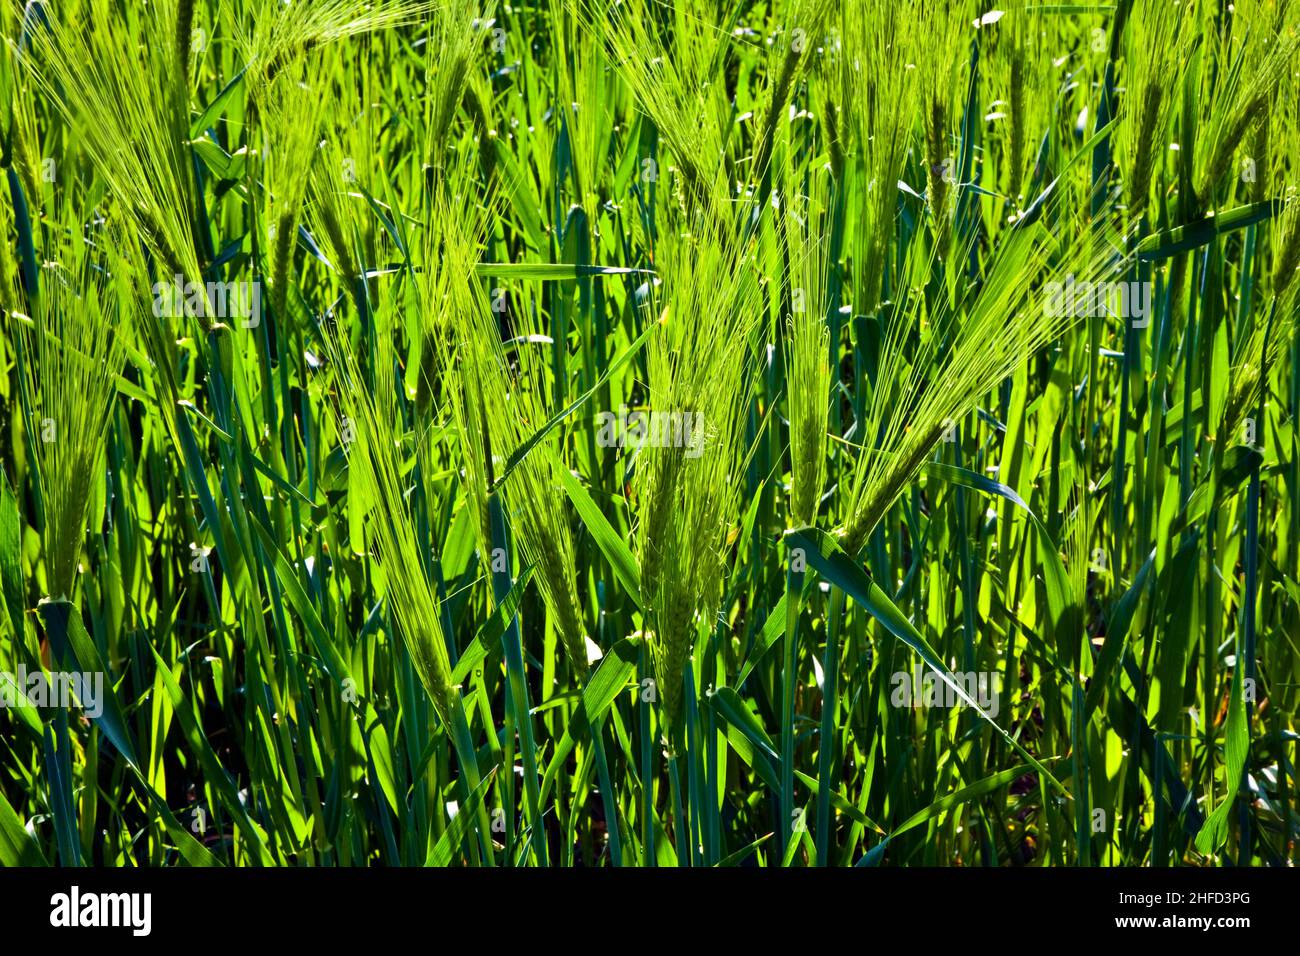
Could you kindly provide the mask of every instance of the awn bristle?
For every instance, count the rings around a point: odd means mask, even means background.
[[[451,725],[458,702],[442,625],[442,617],[436,585],[429,579],[405,473],[410,442],[401,425],[397,399],[401,391],[392,374],[395,364],[391,334],[378,334],[374,392],[365,386],[358,360],[344,339],[326,334],[326,344],[335,367],[337,399],[344,415],[354,423],[354,441],[344,444],[354,487],[361,495],[348,503],[350,508],[367,508],[363,521],[366,542],[384,576],[385,596],[400,635],[443,725]],[[416,434],[417,445],[424,439]]]
[[[74,234],[61,251],[62,262],[45,268],[32,326],[20,325],[17,331],[23,357],[23,403],[44,506],[44,537],[48,595],[55,599],[75,600],[77,572],[91,494],[105,454],[105,438],[126,353],[126,336],[105,333],[105,329],[127,326],[122,319],[139,306],[140,298],[126,263],[113,256],[111,263],[95,263],[91,245]],[[111,265],[111,278],[105,279],[100,272],[101,265]]]
[[[649,400],[654,413],[694,414],[704,427],[700,449],[647,445],[638,452],[633,485],[637,521],[634,534],[641,575],[641,591],[665,725],[671,738],[679,716],[684,675],[698,628],[713,626],[723,583],[725,538],[731,506],[738,492],[738,452],[750,388],[745,371],[751,351],[750,339],[756,328],[757,284],[744,247],[728,234],[724,225],[697,215],[691,219],[695,232],[673,231],[664,234],[656,261],[665,280],[662,311],[654,289],[643,310],[647,321],[659,316],[660,327],[648,344]]]
[[[791,517],[797,526],[814,524],[827,476],[826,448],[832,377],[830,361],[830,333],[826,318],[830,304],[828,282],[833,263],[829,262],[831,212],[828,208],[832,184],[826,172],[815,172],[809,198],[785,196],[784,213],[789,241],[788,283],[791,289],[792,311],[788,321],[789,358],[787,371],[791,469]],[[787,172],[787,183],[794,182],[793,170]]]

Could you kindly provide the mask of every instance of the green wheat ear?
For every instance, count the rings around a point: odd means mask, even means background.
[[[611,62],[668,145],[672,162],[678,171],[684,200],[693,206],[720,208],[725,201],[727,175],[736,160],[730,140],[733,115],[726,88],[724,67],[730,51],[730,35],[716,15],[689,4],[661,4],[652,0],[633,0],[615,5],[598,4],[591,0],[571,0],[574,11],[591,30],[605,37]],[[666,21],[671,24],[671,42],[661,25]]]
[[[453,123],[465,99],[466,88],[473,82],[473,61],[484,41],[483,29],[475,27],[477,22],[491,17],[494,4],[489,3],[482,6],[460,2],[441,5],[432,15],[426,47],[427,53],[428,89],[424,103],[425,118],[423,150],[425,163],[430,171],[437,174],[442,172]]]
[[[1126,51],[1122,76],[1125,89],[1116,135],[1117,151],[1127,172],[1127,197],[1131,213],[1136,217],[1147,203],[1153,171],[1166,149],[1170,124],[1181,97],[1171,80],[1178,76],[1187,52],[1189,32],[1183,29],[1183,19],[1173,14],[1171,0],[1138,0],[1130,14],[1125,35]]]
[[[1055,61],[1053,52],[1047,47],[1047,35],[1043,28],[1044,11],[1031,0],[1019,0],[1014,3],[997,5],[1006,12],[996,25],[980,32],[982,70],[987,70],[1000,117],[999,124],[1003,132],[1003,153],[1000,164],[1005,171],[1005,195],[1019,210],[1034,196],[1026,194],[1033,185],[1042,147],[1040,118],[1053,112],[1061,83],[1063,64]]]
[[[915,118],[920,111],[918,70],[910,57],[910,49],[903,41],[918,14],[915,0],[877,7],[858,1],[841,7],[839,29],[844,48],[830,66],[841,116],[836,123],[836,142],[842,142],[843,160],[835,175],[849,217],[846,225],[852,286],[851,302],[856,313],[869,314],[879,306],[898,210],[897,191],[888,186],[901,180],[914,135]],[[830,121],[834,113],[829,108],[823,120]]]
[[[1200,72],[1211,85],[1204,102],[1205,118],[1196,135],[1194,162],[1194,210],[1202,215],[1216,203],[1216,191],[1223,182],[1239,147],[1257,123],[1262,122],[1272,108],[1279,82],[1291,76],[1300,38],[1293,29],[1273,35],[1258,29],[1241,36],[1225,33],[1209,51],[1211,57],[1201,60]]]
[[[535,572],[535,581],[569,660],[578,674],[588,671],[587,634],[577,593],[576,547],[559,473],[565,466],[559,449],[563,440],[549,437],[529,452],[497,487],[497,479],[511,457],[552,414],[546,396],[551,394],[547,363],[529,341],[541,335],[540,319],[530,309],[507,306],[516,342],[508,354],[503,346],[494,304],[507,305],[507,299],[494,300],[475,275],[489,215],[496,211],[493,202],[471,204],[467,216],[464,199],[470,186],[469,154],[462,155],[432,199],[431,216],[423,254],[426,265],[418,280],[425,308],[424,333],[436,343],[464,473],[462,483],[474,512],[479,551],[486,556],[495,545],[490,532],[488,501],[493,492],[502,494],[511,526]]]
[[[439,393],[450,412],[452,431],[457,440],[455,464],[473,518],[472,526],[479,554],[488,555],[492,546],[488,501],[491,488],[488,459],[490,439],[482,396],[489,386],[482,380],[491,373],[484,364],[488,355],[481,336],[468,334],[464,322],[480,323],[478,292],[472,279],[486,236],[489,207],[480,200],[468,150],[452,155],[441,168],[441,175],[424,180],[428,226],[422,231],[419,250],[422,266],[414,277],[420,307],[421,365],[416,385],[419,414],[430,415]]]
[[[165,0],[130,11],[131,22],[120,29],[106,29],[101,26],[122,16],[109,0],[90,0],[81,17],[58,19],[46,4],[51,26],[30,32],[31,55],[18,56],[39,88],[75,131],[76,139],[122,211],[159,262],[167,278],[177,274],[192,282],[201,278],[194,227],[198,208],[190,151],[188,108],[176,78],[183,75],[176,43],[135,44],[133,33],[143,30],[154,36],[174,37],[181,13],[175,0]]]
[[[285,3],[281,0],[256,0],[250,5],[256,8],[249,18],[254,27],[241,34],[241,43],[249,64],[251,88],[274,82],[283,70],[296,59],[323,46],[367,34],[420,22],[438,5],[428,0],[388,0],[382,3],[371,3],[364,0],[316,0],[310,3]]]
[[[361,509],[367,547],[383,574],[384,592],[401,637],[443,724],[450,727],[457,703],[436,585],[430,580],[406,478],[412,443],[401,424],[400,385],[394,376],[395,360],[392,334],[376,335],[377,351],[373,391],[367,387],[357,357],[342,336],[326,333],[325,340],[335,370],[337,398],[343,415],[353,423],[354,440],[344,445],[352,478],[348,507]]]
[[[48,596],[60,600],[75,600],[77,575],[91,496],[103,462],[105,437],[127,348],[127,336],[109,330],[130,329],[132,313],[144,299],[139,290],[141,283],[119,256],[102,254],[80,237],[81,229],[73,224],[71,238],[65,239],[41,274],[41,290],[30,323],[11,315],[18,349],[24,418],[42,502],[44,547]]]
[[[660,321],[662,327],[647,347],[649,406],[652,413],[692,414],[703,429],[700,450],[646,444],[637,455],[633,482],[636,522],[634,537],[652,656],[669,742],[678,726],[684,675],[698,629],[712,627],[722,592],[726,532],[741,482],[739,456],[742,426],[753,380],[746,373],[754,347],[759,289],[747,246],[726,225],[699,211],[675,222],[664,235],[655,260],[665,281],[663,291],[653,290],[644,307],[646,321]]]
[[[884,327],[879,373],[867,399],[863,435],[873,436],[873,444],[863,448],[849,480],[841,484],[844,520],[837,532],[847,552],[855,555],[951,426],[960,422],[992,390],[1029,356],[1043,349],[1081,321],[1081,313],[1046,308],[1045,283],[1070,271],[1092,283],[1121,273],[1111,250],[1120,247],[1112,226],[1102,223],[1090,228],[1079,223],[1067,234],[1072,238],[1063,246],[1037,226],[1015,230],[993,259],[974,298],[965,304],[959,322],[945,299],[934,306],[915,288],[904,290],[898,308],[882,311],[879,320]],[[918,260],[934,254],[916,252]]]
[[[812,170],[807,195],[799,195],[793,168],[787,167],[783,204],[789,248],[787,281],[789,292],[787,399],[789,422],[791,470],[790,516],[795,526],[813,525],[827,477],[827,432],[833,371],[830,364],[830,334],[827,318],[830,274],[834,264],[830,261],[833,183],[827,170]]]
[[[1295,280],[1300,261],[1300,199],[1291,194],[1277,200],[1280,208],[1274,219],[1277,240],[1273,248],[1273,261],[1271,270],[1272,296],[1267,319],[1254,324],[1249,338],[1240,348],[1241,359],[1232,368],[1230,389],[1224,411],[1225,442],[1230,443],[1237,440],[1246,419],[1254,415],[1264,382],[1262,378],[1265,369],[1275,368],[1283,358],[1283,352],[1292,346],[1300,320],[1300,310],[1296,306],[1299,287]],[[1292,140],[1300,138],[1292,133]]]
[[[288,294],[294,277],[293,256],[299,224],[311,177],[313,161],[319,144],[319,117],[330,104],[332,86],[314,60],[299,56],[254,98],[255,112],[261,121],[263,182],[267,197],[263,216],[269,235],[265,238],[271,250],[269,276],[272,287],[272,313],[278,321],[288,321]]]

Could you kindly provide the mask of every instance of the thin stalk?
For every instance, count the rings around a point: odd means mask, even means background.
[[[802,569],[795,570],[795,554],[788,554],[786,578],[786,629],[783,647],[782,688],[782,719],[781,742],[782,766],[780,816],[778,823],[780,836],[779,846],[784,858],[788,843],[793,836],[793,825],[795,817],[794,797],[795,743],[795,700],[799,646],[799,622],[805,573]]]
[[[826,625],[826,639],[823,658],[823,692],[819,744],[817,822],[817,865],[822,868],[828,865],[830,852],[831,808],[830,796],[835,784],[833,777],[838,690],[839,650],[839,629],[845,601],[844,591],[832,586]]]
[[[527,817],[535,857],[538,865],[547,866],[547,845],[540,807],[540,780],[537,769],[530,708],[518,621],[514,616],[507,628],[503,640],[507,671],[510,701],[517,727],[524,766],[524,776]],[[505,555],[505,560],[493,561],[493,584],[496,603],[500,605],[509,593],[511,586],[508,551],[503,511],[498,497],[493,496],[489,502],[494,551]]]

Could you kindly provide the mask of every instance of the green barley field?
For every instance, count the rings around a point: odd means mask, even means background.
[[[0,379],[0,864],[82,866],[868,867],[881,866],[1291,866],[1297,862],[1300,669],[1300,7],[1286,0],[1120,0],[1112,4],[892,0],[497,0],[6,0],[1,10]]]

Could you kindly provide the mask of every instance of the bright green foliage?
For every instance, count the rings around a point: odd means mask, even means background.
[[[342,0],[74,0],[2,6],[0,207],[0,865],[1295,865],[1300,676],[1300,308],[1300,20],[1287,3],[1130,0],[1094,5],[779,0],[757,3],[541,0],[526,4]],[[103,707],[17,707],[4,674],[102,670]]]

